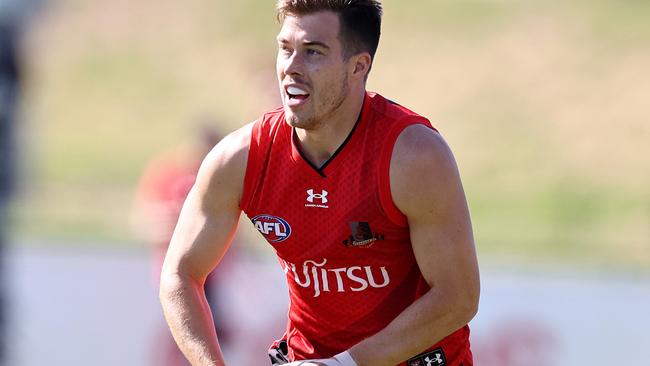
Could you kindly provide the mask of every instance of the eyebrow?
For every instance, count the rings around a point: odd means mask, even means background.
[[[301,43],[303,44],[301,45],[308,46],[314,46],[323,48],[329,50],[331,47],[326,44],[326,43],[318,41],[305,41]],[[286,39],[281,37],[277,37],[277,39],[278,43],[282,43],[283,44],[288,43],[290,42]]]
[[[303,42],[303,45],[308,46],[314,46],[321,47],[325,49],[330,49],[330,47],[326,44],[322,42],[316,41],[307,41]]]

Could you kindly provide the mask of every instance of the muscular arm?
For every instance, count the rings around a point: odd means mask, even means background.
[[[250,137],[250,124],[225,138],[208,154],[200,169],[194,186],[190,192],[182,210],[165,259],[161,275],[160,298],[166,320],[178,345],[193,366],[213,366],[225,364],[220,350],[209,307],[205,297],[204,284],[206,277],[218,263],[230,245],[240,215],[239,202],[242,190]]]
[[[391,190],[395,204],[408,218],[413,251],[419,267],[425,279],[432,289],[407,308],[384,329],[351,348],[350,353],[359,366],[390,366],[395,365],[423,351],[469,322],[477,311],[479,292],[479,275],[468,209],[454,158],[443,139],[436,133],[423,126],[410,126],[400,135],[393,151],[390,172]]]

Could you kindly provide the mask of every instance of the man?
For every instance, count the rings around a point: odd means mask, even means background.
[[[227,250],[242,210],[276,251],[287,278],[291,303],[286,334],[271,347],[270,354],[274,364],[314,366],[472,365],[467,324],[476,313],[479,293],[478,269],[467,206],[455,162],[445,142],[423,117],[364,89],[379,39],[382,6],[374,0],[279,0],[278,8],[282,26],[278,38],[277,70],[283,106],[228,136],[206,157],[183,209],[164,264],[160,292],[166,318],[180,347],[193,365],[224,365],[201,283]]]

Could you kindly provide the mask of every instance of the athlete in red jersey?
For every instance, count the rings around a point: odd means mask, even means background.
[[[287,332],[271,349],[272,360],[277,364],[316,366],[472,365],[467,323],[476,313],[479,289],[478,270],[468,211],[457,168],[447,145],[425,118],[364,89],[377,45],[381,12],[377,0],[279,0],[278,7],[282,21],[277,64],[283,107],[229,135],[206,158],[184,207],[162,270],[161,295],[164,311],[177,342],[193,365],[225,365],[202,290],[202,281],[227,250],[242,209],[277,252],[288,282],[291,302]]]
[[[389,166],[395,140],[409,126],[431,127],[426,119],[373,93],[367,93],[359,118],[346,140],[323,166],[317,168],[304,158],[294,138],[295,129],[286,123],[283,108],[265,115],[253,128],[241,207],[257,228],[274,247],[287,276],[291,301],[288,328],[283,340],[287,342],[288,359],[310,359],[330,356],[345,350],[382,329],[429,288],[419,269],[411,248],[407,218],[395,206],[390,195]],[[468,331],[466,325],[430,349],[442,348],[447,359],[464,359],[469,352]]]

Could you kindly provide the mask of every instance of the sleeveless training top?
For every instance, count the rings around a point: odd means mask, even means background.
[[[324,166],[319,169],[303,158],[296,146],[293,128],[286,123],[282,107],[266,114],[254,124],[245,179],[241,208],[268,242],[275,248],[288,283],[290,302],[287,330],[283,338],[288,344],[290,360],[313,359],[331,357],[379,331],[429,289],[418,268],[412,251],[407,220],[392,202],[389,184],[389,164],[395,141],[405,127],[415,124],[431,125],[425,118],[374,93],[366,93],[360,117],[348,138]],[[416,355],[403,365],[471,365],[471,353],[469,349],[469,328],[465,326],[420,355]]]

